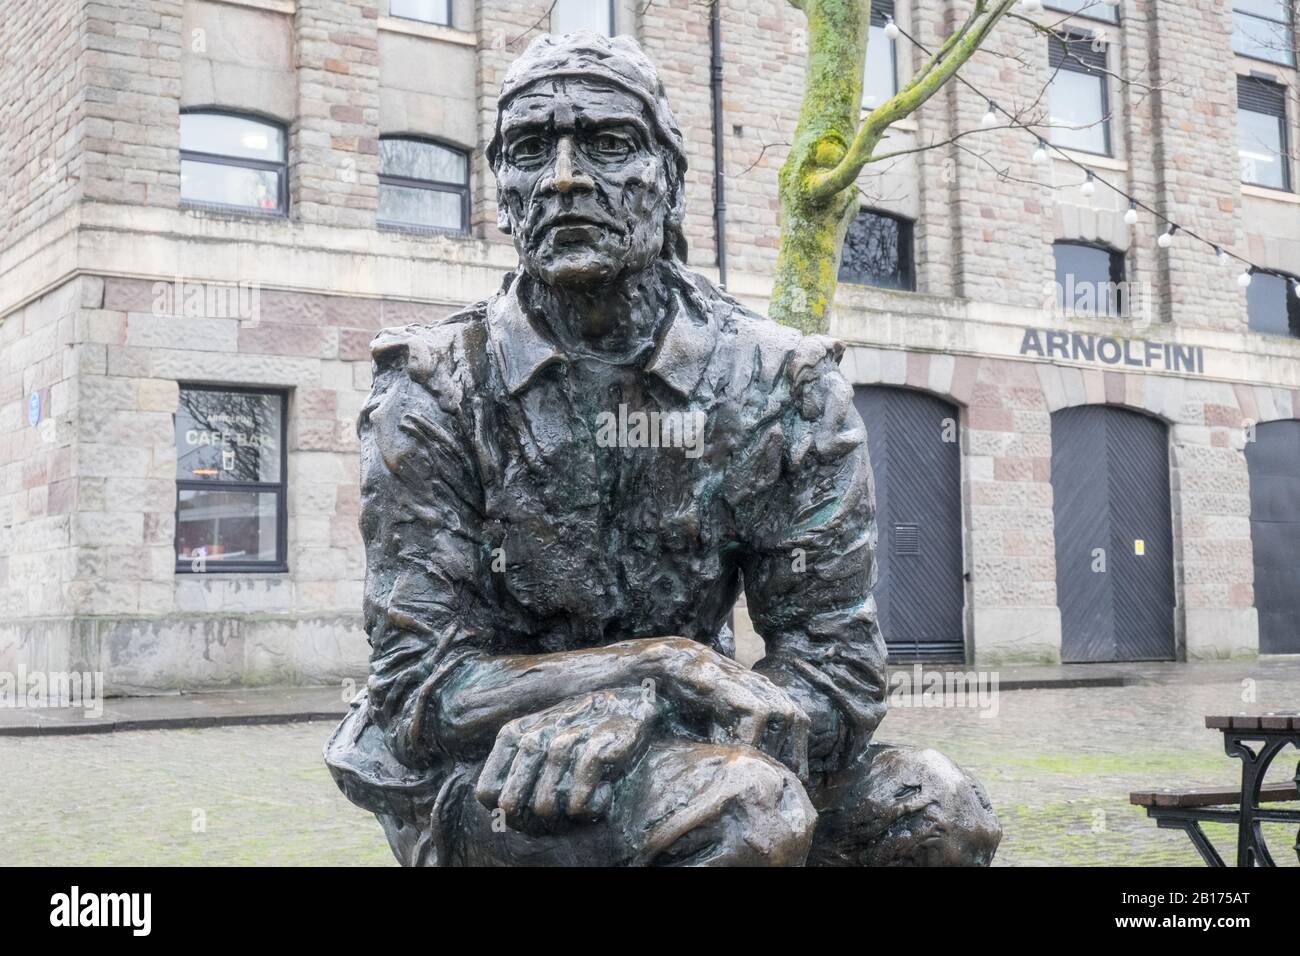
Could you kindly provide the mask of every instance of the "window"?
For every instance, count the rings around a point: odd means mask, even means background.
[[[1238,135],[1242,182],[1282,190],[1291,189],[1286,122],[1285,89],[1277,84],[1251,77],[1238,77]]]
[[[177,487],[176,548],[177,571],[286,571],[285,444],[285,393],[234,387],[182,386],[175,421],[177,453]]]
[[[388,137],[380,139],[380,162],[378,220],[385,224],[421,227],[443,232],[464,233],[468,231],[468,157],[465,152],[429,141],[410,138]]]
[[[1056,242],[1054,246],[1056,273],[1057,306],[1066,312],[1120,317],[1125,314],[1124,288],[1125,274],[1123,255],[1107,247],[1081,242]]]
[[[551,32],[555,34],[569,33],[583,30],[607,36],[614,36],[614,0],[556,0],[551,12]]]
[[[913,225],[910,220],[879,212],[864,210],[859,212],[849,228],[844,242],[842,259],[838,278],[844,282],[910,291],[915,289],[912,246],[913,240]]]
[[[1089,18],[1114,23],[1118,23],[1118,3],[1111,5],[1101,0],[1048,0],[1044,5],[1049,8],[1069,13],[1076,13]]]
[[[1292,66],[1296,63],[1293,27],[1294,10],[1290,0],[1236,0],[1233,4],[1233,50],[1247,57]]]
[[[1049,38],[1049,63],[1052,73],[1048,95],[1052,142],[1057,146],[1102,155],[1110,155],[1109,106],[1105,45],[1083,33]]]
[[[872,5],[871,19],[864,72],[863,95],[863,108],[872,109],[888,101],[898,91],[897,72],[897,56],[896,43],[885,34],[885,26],[894,13],[894,0],[876,0]]]
[[[451,26],[451,0],[390,0],[389,12],[391,16],[447,26]]]
[[[1248,324],[1251,330],[1261,333],[1300,338],[1300,298],[1297,294],[1294,277],[1286,278],[1271,274],[1257,273],[1247,290]]]
[[[285,174],[285,139],[282,127],[261,120],[220,112],[186,112],[180,116],[181,199],[184,203],[282,215],[286,209]]]

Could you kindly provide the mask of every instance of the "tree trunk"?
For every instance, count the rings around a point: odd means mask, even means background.
[[[828,332],[844,235],[859,206],[855,183],[822,198],[812,198],[808,185],[811,177],[835,168],[845,156],[859,127],[864,66],[871,9],[871,0],[804,0],[796,3],[806,14],[809,46],[805,93],[791,150],[779,178],[781,238],[770,310],[771,318],[806,332]]]

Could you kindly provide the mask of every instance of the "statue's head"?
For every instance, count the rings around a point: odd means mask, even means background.
[[[498,103],[496,130],[486,152],[498,183],[498,225],[512,236],[525,272],[549,285],[579,289],[599,287],[619,276],[644,270],[660,257],[685,258],[683,181],[686,165],[681,133],[670,111],[658,72],[633,39],[623,36],[611,38],[585,33],[538,36],[507,72]]]

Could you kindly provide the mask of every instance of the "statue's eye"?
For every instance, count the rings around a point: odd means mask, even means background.
[[[598,133],[591,138],[589,146],[592,153],[601,158],[612,159],[625,157],[632,150],[631,142],[625,137],[614,133]]]
[[[510,156],[514,161],[527,163],[539,160],[545,157],[548,151],[548,144],[542,137],[533,135],[521,138],[512,144],[510,148]]]

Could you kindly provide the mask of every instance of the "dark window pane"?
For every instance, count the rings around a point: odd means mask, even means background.
[[[178,457],[177,480],[197,480],[217,482],[280,482],[282,399],[279,395],[182,388],[175,424]]]
[[[279,163],[284,161],[285,151],[282,131],[279,127],[244,117],[207,113],[183,113],[180,117],[181,147],[182,151],[207,153],[217,155]]]
[[[1118,316],[1123,315],[1123,258],[1120,254],[1104,248],[1078,243],[1056,243],[1054,247],[1056,271],[1057,305],[1068,312]]]
[[[584,30],[608,36],[613,33],[610,15],[611,9],[609,0],[556,0],[551,12],[551,33],[561,34]]]
[[[416,225],[448,230],[459,231],[463,228],[463,207],[464,199],[461,193],[422,188],[415,188],[381,183],[379,193],[378,219],[382,222]]]
[[[1300,299],[1295,294],[1290,281],[1275,275],[1256,274],[1247,291],[1249,329],[1257,332],[1285,336],[1300,337]]]
[[[1118,7],[1109,6],[1100,0],[1050,0],[1043,5],[1051,9],[1072,13],[1078,13],[1084,16],[1114,23],[1118,21]]]
[[[280,174],[276,171],[235,166],[186,159],[181,161],[181,198],[187,201],[253,208],[274,212],[280,208],[279,191]]]
[[[1238,114],[1239,150],[1242,182],[1280,189],[1287,188],[1286,162],[1283,134],[1283,119],[1277,116],[1241,109]]]
[[[885,103],[897,92],[897,86],[894,43],[885,35],[883,27],[871,26],[869,30],[869,37],[864,72],[863,105],[872,108]]]
[[[844,282],[905,290],[915,289],[912,256],[912,224],[907,220],[869,211],[861,211],[850,225],[844,243],[839,279]]]
[[[390,0],[390,15],[410,19],[441,25],[450,25],[450,0]]]
[[[177,533],[177,561],[190,562],[200,557],[210,564],[226,561],[255,561],[272,562],[277,559],[277,494],[273,492],[227,491],[215,489],[181,489],[178,494]]]
[[[380,140],[380,171],[383,175],[461,185],[468,183],[468,167],[466,155],[462,152],[418,140],[389,138]]]
[[[1099,154],[1107,154],[1109,150],[1107,128],[1104,77],[1063,68],[1055,74],[1049,86],[1048,96],[1052,143],[1059,146]]]

